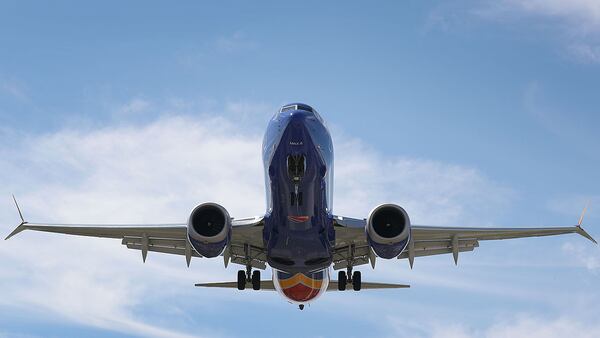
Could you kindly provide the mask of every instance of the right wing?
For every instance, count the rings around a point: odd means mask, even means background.
[[[415,225],[411,226],[411,237],[407,248],[396,258],[401,259],[407,258],[412,268],[415,257],[429,256],[452,253],[456,264],[460,252],[472,251],[479,246],[479,241],[509,239],[558,235],[576,233],[595,243],[597,243],[581,226],[583,213],[578,225],[567,227],[512,228],[480,228],[423,226]],[[365,230],[366,220],[338,216],[334,216],[334,222],[336,233],[336,244],[334,254],[334,269],[342,269],[347,267],[370,263],[374,266],[375,262],[375,255],[368,244]]]

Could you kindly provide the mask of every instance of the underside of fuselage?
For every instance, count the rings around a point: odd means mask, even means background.
[[[328,268],[332,262],[332,245],[334,241],[334,234],[330,206],[331,202],[329,178],[332,174],[332,149],[331,138],[319,115],[311,107],[301,104],[286,105],[272,119],[266,134],[263,149],[263,159],[265,164],[268,208],[265,219],[264,238],[268,262],[274,269],[291,274],[309,274]]]

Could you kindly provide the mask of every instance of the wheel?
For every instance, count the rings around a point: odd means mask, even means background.
[[[355,271],[353,274],[352,285],[353,283],[353,290],[356,291],[360,291],[361,289],[361,275],[360,271]]]
[[[244,270],[239,270],[237,276],[237,286],[238,290],[244,290],[246,285],[246,274]]]
[[[346,289],[347,281],[347,277],[345,271],[339,271],[338,274],[338,290],[341,291],[345,291]]]
[[[260,290],[261,285],[260,276],[260,271],[256,270],[252,272],[252,284],[253,290]]]

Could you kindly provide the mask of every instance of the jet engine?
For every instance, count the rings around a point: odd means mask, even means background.
[[[397,257],[406,247],[410,238],[410,220],[405,210],[400,206],[393,204],[383,204],[373,209],[370,213],[367,220],[366,230],[369,243],[374,252],[380,257],[388,259]]]
[[[198,253],[205,257],[215,257],[221,254],[231,237],[231,219],[225,208],[218,204],[214,203],[203,203],[194,208],[188,220],[187,231],[188,238],[191,244]]]

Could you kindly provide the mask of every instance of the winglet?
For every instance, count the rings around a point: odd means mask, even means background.
[[[21,223],[4,239],[7,240],[16,235],[26,229],[26,226],[27,222],[25,221],[22,213],[16,199],[14,195],[12,195],[13,199],[21,220]]]
[[[596,240],[583,229],[582,227],[578,226],[577,227],[577,233],[593,242],[594,244],[598,244]]]
[[[589,201],[588,201],[585,206],[582,212],[577,225],[576,227],[577,229],[577,233],[593,242],[593,243],[598,244],[597,241],[582,228],[582,224],[584,219],[584,217],[589,205]]]
[[[26,230],[26,226],[27,222],[23,222],[8,235],[5,239],[6,240],[7,240],[25,230]]]
[[[13,193],[12,197],[20,217],[22,223],[25,223],[25,221],[22,213],[15,197]]]

